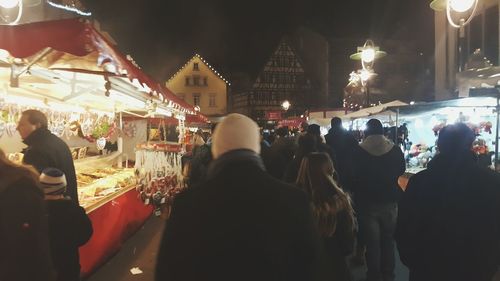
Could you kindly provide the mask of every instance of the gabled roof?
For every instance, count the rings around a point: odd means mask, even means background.
[[[189,65],[193,60],[197,58],[201,60],[205,65],[209,67],[215,75],[216,75],[227,84],[230,86],[232,84],[219,73],[202,57],[198,54],[195,54],[191,59],[186,62],[184,66],[183,66],[173,75],[167,80],[167,84],[168,83],[173,79]]]

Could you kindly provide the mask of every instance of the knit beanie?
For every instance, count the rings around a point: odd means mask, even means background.
[[[212,145],[212,153],[215,160],[223,154],[232,150],[245,149],[251,150],[257,153],[260,153],[260,138],[258,125],[251,119],[243,115],[234,113],[236,114],[229,114],[223,121],[218,124],[212,137],[213,140]]]
[[[58,169],[54,168],[47,168],[42,171],[40,178],[40,184],[43,190],[46,195],[60,195],[65,193],[67,184],[66,178],[63,172]]]

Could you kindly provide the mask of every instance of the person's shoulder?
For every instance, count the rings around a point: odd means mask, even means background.
[[[471,171],[474,175],[474,177],[480,180],[485,183],[488,183],[493,184],[499,187],[500,190],[500,173],[494,171],[486,167],[482,167],[482,166],[476,164]]]
[[[301,190],[295,186],[295,185],[284,182],[274,178],[270,175],[268,179],[268,183],[265,189],[269,192],[274,192],[279,194],[280,198],[289,200],[294,201],[302,201],[307,199],[306,194]]]

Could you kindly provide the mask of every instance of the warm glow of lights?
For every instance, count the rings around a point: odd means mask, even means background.
[[[290,108],[291,104],[289,101],[285,100],[282,104],[282,108],[286,111]]]
[[[449,0],[449,4],[452,10],[461,13],[465,12],[471,9],[473,6],[476,0]]]
[[[161,108],[157,108],[156,111],[157,114],[163,115],[168,117],[172,117],[173,115],[172,111]]]
[[[363,69],[362,71],[361,69],[360,76],[361,80],[364,81],[364,82],[369,80],[371,76],[371,73],[368,71]]]
[[[19,5],[20,0],[0,0],[0,6],[6,9],[11,9]]]
[[[0,50],[0,59],[5,60],[7,60],[9,58],[10,54],[7,50],[1,49]]]
[[[362,51],[361,56],[362,60],[366,63],[370,63],[374,61],[375,60],[375,56],[376,54],[374,49],[372,48],[367,48]]]

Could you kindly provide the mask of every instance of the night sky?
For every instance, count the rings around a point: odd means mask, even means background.
[[[164,81],[189,59],[195,52],[200,54],[226,76],[236,72],[251,73],[261,68],[282,36],[300,26],[304,26],[317,31],[331,38],[371,38],[375,40],[396,39],[414,41],[428,59],[432,59],[433,45],[433,11],[428,7],[430,0],[349,0],[345,1],[333,0],[255,0],[251,1],[237,0],[181,0],[177,1],[161,0],[84,0],[83,3],[94,13],[94,17],[101,22],[103,29],[109,32],[118,43],[121,50],[132,55],[145,71],[160,81]]]

